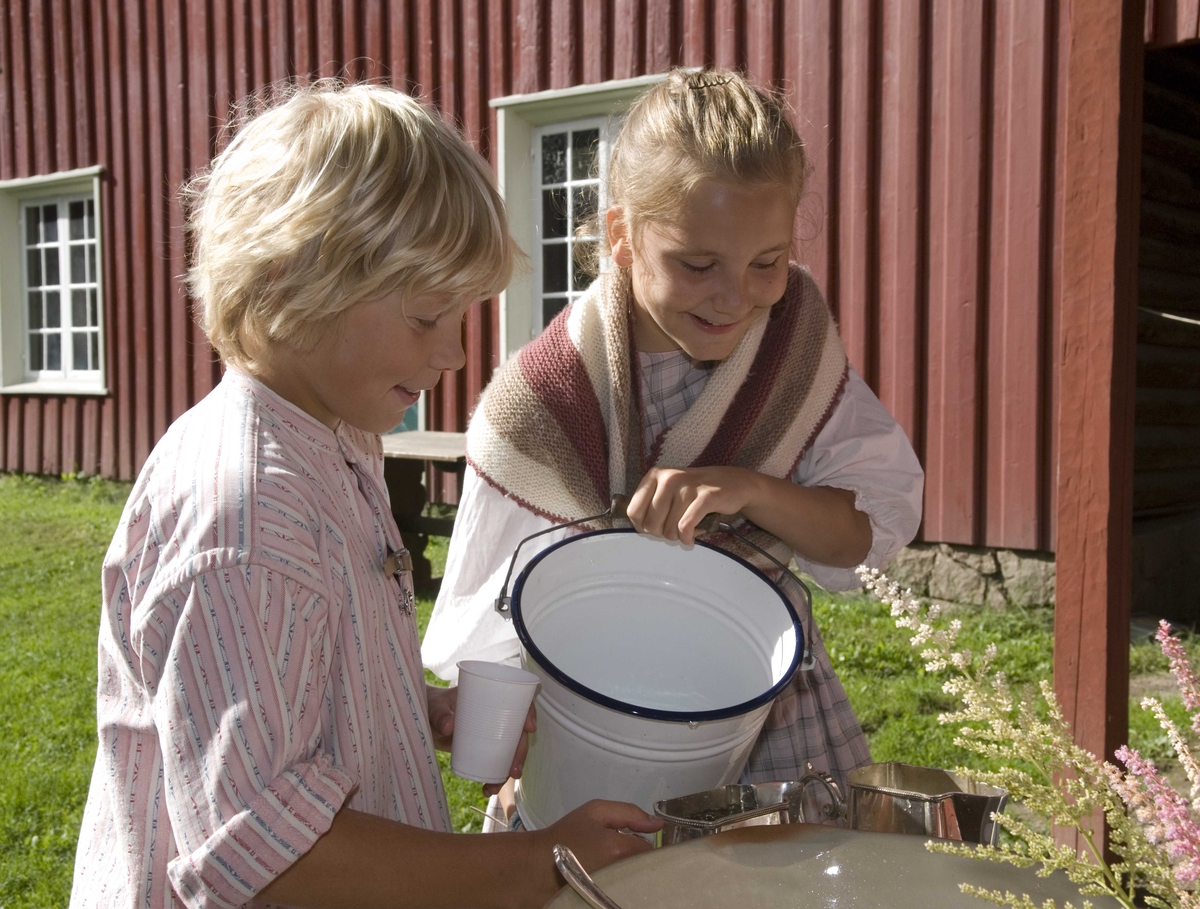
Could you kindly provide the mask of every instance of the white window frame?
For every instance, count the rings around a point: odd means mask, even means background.
[[[531,145],[534,161],[531,178],[532,195],[531,206],[534,221],[532,235],[527,237],[531,242],[532,287],[533,305],[531,311],[531,336],[538,334],[545,327],[544,308],[547,295],[560,296],[559,292],[547,292],[544,286],[544,254],[547,245],[565,245],[567,249],[567,283],[564,295],[569,303],[583,294],[574,287],[574,273],[579,267],[574,255],[575,231],[579,226],[573,213],[572,190],[579,185],[597,181],[597,210],[602,213],[607,207],[606,195],[608,160],[615,135],[616,117],[591,117],[564,123],[557,122],[537,127],[533,130]],[[544,136],[595,129],[599,131],[599,145],[597,150],[598,172],[589,179],[575,179],[569,162],[565,183],[568,206],[572,209],[567,220],[568,237],[548,241],[543,235],[542,195],[544,188],[541,177],[541,143]],[[567,151],[569,161],[573,153],[569,143]]]
[[[497,110],[498,180],[514,238],[530,258],[530,268],[519,269],[500,298],[500,353],[504,361],[541,331],[541,256],[537,227],[540,222],[540,190],[540,127],[570,128],[578,122],[594,120],[607,124],[601,131],[601,212],[605,204],[604,191],[608,146],[626,109],[643,91],[667,78],[665,73],[494,99],[488,103]]]
[[[48,394],[107,395],[105,344],[106,337],[103,262],[104,241],[100,186],[102,166],[95,166],[66,172],[0,182],[0,394]],[[95,264],[96,303],[98,314],[98,369],[79,372],[67,368],[73,358],[70,344],[64,344],[61,352],[63,367],[56,375],[32,374],[28,357],[27,288],[25,269],[26,236],[24,228],[24,209],[29,203],[63,202],[87,197],[93,200],[96,249]],[[60,299],[64,314],[69,315],[71,307],[69,288]],[[67,275],[68,260],[61,260],[60,275]]]

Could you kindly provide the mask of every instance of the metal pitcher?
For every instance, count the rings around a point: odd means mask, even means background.
[[[657,837],[657,846],[671,845],[741,827],[801,823],[805,821],[801,800],[805,788],[813,783],[824,786],[832,801],[822,809],[825,817],[834,818],[844,815],[845,803],[839,787],[830,774],[812,769],[811,763],[801,780],[752,784],[732,784],[681,797],[659,801],[654,805],[655,814],[664,820],[664,826]]]
[[[1008,800],[1008,792],[943,770],[894,762],[864,765],[848,774],[849,821],[851,828],[870,831],[914,834],[997,846],[1001,827],[993,820],[993,815],[1002,812]]]

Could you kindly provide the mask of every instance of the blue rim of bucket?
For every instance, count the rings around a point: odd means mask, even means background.
[[[699,539],[694,545],[709,549],[738,563],[759,577],[778,595],[791,618],[796,635],[797,646],[790,664],[779,681],[767,691],[745,702],[716,710],[700,711],[676,711],[645,707],[618,700],[593,690],[570,677],[545,656],[533,641],[524,623],[520,607],[521,596],[527,577],[537,564],[556,550],[568,544],[594,536],[635,533],[633,529],[616,528],[586,532],[569,537],[542,550],[527,563],[516,580],[511,597],[511,615],[519,640],[536,662],[554,679],[571,691],[597,704],[626,714],[649,719],[683,722],[701,722],[725,719],[747,713],[772,700],[788,685],[804,653],[804,633],[794,607],[780,588],[758,568],[740,557]]]

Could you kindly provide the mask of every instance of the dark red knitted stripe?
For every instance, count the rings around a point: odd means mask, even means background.
[[[736,393],[704,451],[693,461],[693,466],[733,465],[737,463],[736,457],[772,396],[780,371],[788,361],[788,348],[796,340],[793,336],[795,326],[802,315],[803,287],[800,270],[792,268],[784,295],[768,314],[769,321],[748,375]]]
[[[518,355],[518,365],[534,393],[559,425],[572,445],[600,503],[609,501],[608,442],[602,411],[581,356],[571,341],[567,329],[568,309],[561,312],[534,341],[524,347]]]

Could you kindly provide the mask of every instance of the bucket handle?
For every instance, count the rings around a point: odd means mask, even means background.
[[[609,509],[601,513],[550,527],[526,536],[517,545],[513,552],[501,591],[495,602],[495,611],[506,619],[511,619],[511,598],[509,594],[509,587],[518,554],[523,545],[536,537],[558,530],[608,518],[626,519],[626,510],[630,502],[629,496],[618,494],[612,496]],[[704,532],[724,531],[765,558],[779,569],[783,575],[797,584],[803,593],[808,612],[812,615],[812,595],[806,584],[770,553],[738,532],[734,525],[735,521],[742,519],[740,515],[723,515],[714,513],[708,515],[698,523],[697,529]],[[806,633],[805,638],[805,649],[799,669],[803,671],[812,669],[816,664]]]

